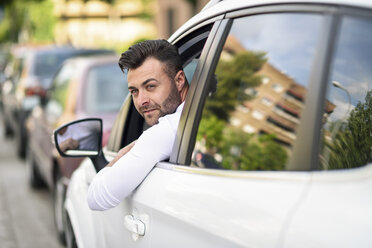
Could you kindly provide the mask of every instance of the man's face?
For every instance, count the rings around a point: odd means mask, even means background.
[[[174,79],[170,79],[165,72],[163,63],[154,58],[148,58],[141,66],[136,69],[132,69],[128,71],[128,85],[129,91],[132,95],[133,101],[137,110],[144,118],[147,123],[152,126],[157,123],[159,118],[166,115],[174,112],[181,102],[181,98]]]

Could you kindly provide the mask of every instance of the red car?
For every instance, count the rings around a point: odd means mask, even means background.
[[[118,66],[118,57],[114,55],[106,56],[83,57],[70,59],[65,62],[54,77],[51,88],[47,94],[46,101],[34,108],[26,123],[27,132],[29,140],[26,155],[26,161],[29,181],[31,186],[35,188],[45,185],[53,192],[55,219],[56,227],[59,238],[63,241],[63,233],[62,208],[65,195],[66,187],[73,171],[80,165],[81,158],[66,158],[60,157],[56,151],[51,138],[54,129],[64,123],[86,117],[98,117],[103,119],[103,129],[104,135],[102,141],[104,145],[107,141],[110,131],[117,113],[120,108],[123,101],[128,93],[128,88],[126,79]]]

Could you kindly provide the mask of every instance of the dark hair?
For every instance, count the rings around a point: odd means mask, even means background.
[[[146,59],[152,57],[156,59],[165,64],[165,73],[171,78],[173,78],[179,70],[183,70],[182,65],[181,58],[178,52],[178,48],[167,41],[158,39],[160,40],[147,40],[136,44],[131,46],[128,50],[121,54],[119,61],[119,66],[123,72],[132,69],[136,69],[142,65]]]

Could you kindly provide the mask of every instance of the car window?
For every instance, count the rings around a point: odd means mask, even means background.
[[[58,118],[62,114],[66,107],[67,96],[68,90],[69,82],[73,75],[74,71],[74,63],[67,63],[58,71],[52,83],[52,88],[50,97],[46,105],[46,110],[48,114],[51,118]]]
[[[117,152],[122,147],[123,147],[139,137],[143,131],[147,126],[144,122],[143,117],[139,115],[133,104],[131,97],[127,103],[123,105],[112,129],[108,143],[107,148],[110,151]],[[208,24],[198,29],[197,30],[180,37],[178,41],[172,43],[178,47],[180,56],[183,63],[185,74],[189,84],[191,84],[199,59],[200,54],[203,49],[213,24]],[[120,141],[117,137],[121,137]]]
[[[192,80],[192,78],[196,69],[196,67],[198,63],[199,60],[195,58],[192,61],[184,67],[184,70],[187,81],[189,84]]]
[[[120,69],[116,62],[111,64],[101,65],[93,67],[89,70],[87,77],[87,81],[85,95],[85,105],[87,113],[113,113],[118,111],[128,92],[126,77]]]
[[[321,31],[323,16],[315,14],[275,13],[238,18],[234,20],[220,56],[215,73],[217,82],[217,90],[207,97],[197,135],[197,139],[192,157],[192,166],[207,168],[238,170],[283,170],[291,155],[296,135],[296,129],[300,123],[308,86],[310,73],[314,61],[314,57]]]
[[[372,80],[372,50],[369,48],[372,47],[372,20],[350,17],[345,17],[342,21],[339,38],[336,47],[327,95],[326,108],[323,119],[322,136],[322,142],[320,158],[321,169],[337,169],[358,167],[366,164],[372,161]]]
[[[35,63],[33,68],[34,70],[34,74],[40,77],[52,77],[59,67],[63,62],[65,60],[69,57],[71,57],[71,54],[67,53],[40,53],[42,54],[37,54],[35,57]]]

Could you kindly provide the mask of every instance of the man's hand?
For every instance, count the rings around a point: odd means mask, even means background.
[[[124,147],[120,150],[115,158],[111,161],[110,162],[107,166],[111,167],[114,164],[123,156],[130,151],[135,144],[136,141],[133,141],[133,142]]]
[[[59,144],[60,149],[62,152],[66,152],[68,150],[77,149],[79,146],[79,141],[77,140],[71,139],[73,138],[69,138]]]

